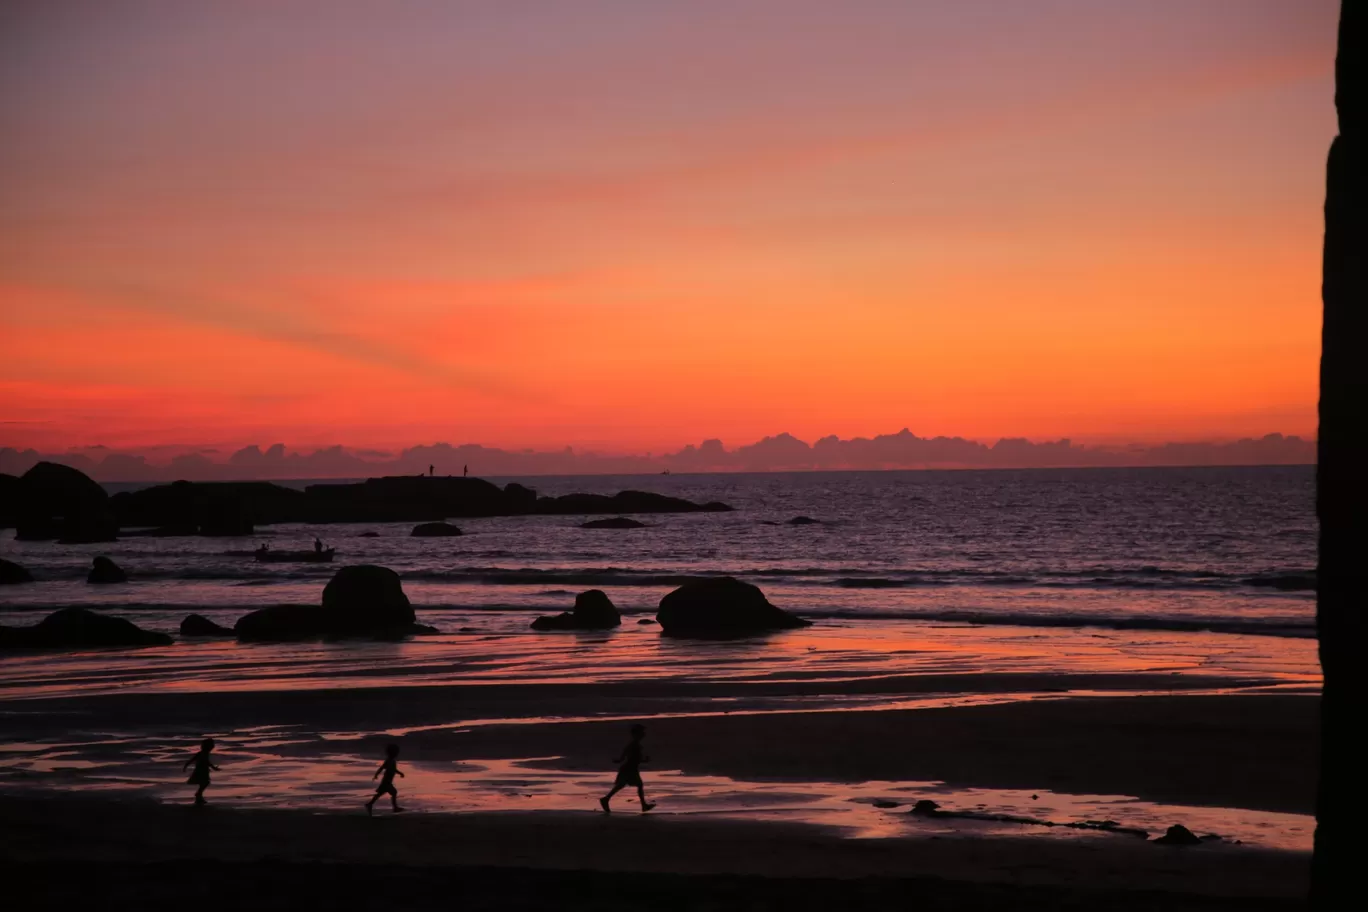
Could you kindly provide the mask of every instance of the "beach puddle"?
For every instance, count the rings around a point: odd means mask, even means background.
[[[812,824],[832,828],[853,839],[995,836],[1111,840],[1161,836],[1170,825],[1180,823],[1200,836],[1219,835],[1210,848],[1247,846],[1309,852],[1315,823],[1311,816],[1238,809],[1157,804],[1125,796],[1063,794],[1046,791],[952,788],[937,782],[752,781],[663,770],[646,773],[647,799],[658,803],[653,816],[699,816]],[[224,734],[214,758],[220,765],[207,796],[223,806],[288,808],[325,813],[359,813],[372,794],[379,757],[346,753],[304,757],[283,755],[278,749],[318,739],[283,727],[258,727]],[[612,781],[612,772],[561,769],[553,756],[456,762],[399,761],[405,777],[396,780],[403,806],[418,813],[570,812],[600,813],[598,801]],[[0,789],[31,791],[38,788],[149,795],[169,803],[189,802],[193,791],[180,767],[188,755],[183,744],[168,746],[164,741],[111,734],[108,741],[84,744],[32,742],[8,744],[0,755]],[[634,789],[613,798],[614,813],[639,814]],[[918,800],[935,801],[943,813],[931,816],[909,813]],[[340,748],[351,738],[345,732],[322,736]],[[388,814],[388,798],[381,798],[375,813]]]

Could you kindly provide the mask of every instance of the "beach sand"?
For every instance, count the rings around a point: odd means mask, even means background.
[[[699,813],[640,814],[628,803],[613,815],[558,809],[451,813],[430,799],[411,814],[364,816],[368,768],[356,770],[356,811],[311,812],[306,795],[281,793],[287,809],[220,804],[201,811],[134,793],[82,791],[79,771],[1,777],[0,847],[15,876],[39,883],[38,907],[93,901],[146,908],[329,905],[399,908],[878,908],[915,902],[925,908],[1298,908],[1306,885],[1308,854],[1220,842],[1182,849],[1104,832],[1045,838],[964,830],[860,839],[822,825]],[[1170,694],[1135,696],[1086,696],[912,709],[751,712],[775,694],[743,694],[729,713],[649,718],[647,786],[669,809],[669,781],[655,770],[734,778],[737,785],[779,779],[843,782],[937,780],[956,786],[1127,796],[1176,804],[1309,814],[1314,790],[1316,698],[1295,693]],[[610,780],[610,760],[623,741],[624,719],[558,721],[544,717],[575,703],[583,714],[699,712],[700,688],[657,684],[643,694],[596,686],[548,688],[388,688],[354,691],[151,694],[7,702],[6,723],[25,738],[63,738],[83,758],[129,749],[93,736],[132,729],[189,740],[197,719],[216,718],[216,730],[285,724],[295,735],[272,749],[291,763],[378,755],[385,740],[403,741],[402,769],[512,757]],[[994,683],[1057,692],[1061,680],[963,681],[964,691],[995,692]],[[951,693],[951,681],[879,687],[907,693]],[[230,740],[215,784],[233,782],[235,758]],[[156,771],[185,799],[176,770]],[[1132,683],[1160,691],[1161,679]]]

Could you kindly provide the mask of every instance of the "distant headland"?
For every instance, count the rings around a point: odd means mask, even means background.
[[[1278,433],[1226,442],[1174,442],[1155,445],[1087,446],[1065,439],[1035,442],[1022,438],[1003,438],[989,444],[960,437],[921,437],[904,428],[899,433],[846,439],[831,435],[809,443],[785,432],[731,450],[715,438],[665,454],[617,455],[571,450],[508,450],[476,444],[437,444],[412,446],[395,453],[335,446],[304,450],[291,449],[282,443],[244,446],[234,451],[188,447],[139,452],[93,446],[60,453],[42,453],[32,449],[0,448],[0,473],[19,476],[40,462],[62,463],[103,482],[194,481],[355,478],[425,474],[462,475],[467,469],[484,477],[564,475],[966,468],[1058,468],[1116,466],[1307,465],[1316,463],[1316,441]]]

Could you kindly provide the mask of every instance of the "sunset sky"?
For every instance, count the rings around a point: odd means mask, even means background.
[[[388,448],[428,441],[640,451],[721,436],[730,446],[784,430],[806,439],[888,432],[1118,442],[1315,433],[1323,160],[1334,131],[1332,70],[1337,3],[1332,0],[945,0],[713,2],[45,2],[0,5],[0,446],[330,444]]]

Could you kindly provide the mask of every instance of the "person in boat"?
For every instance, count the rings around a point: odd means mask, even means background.
[[[259,546],[258,551],[263,553],[268,551],[269,547],[267,543],[263,543]]]
[[[321,553],[325,550],[320,538],[315,537],[314,547],[315,553]]]

